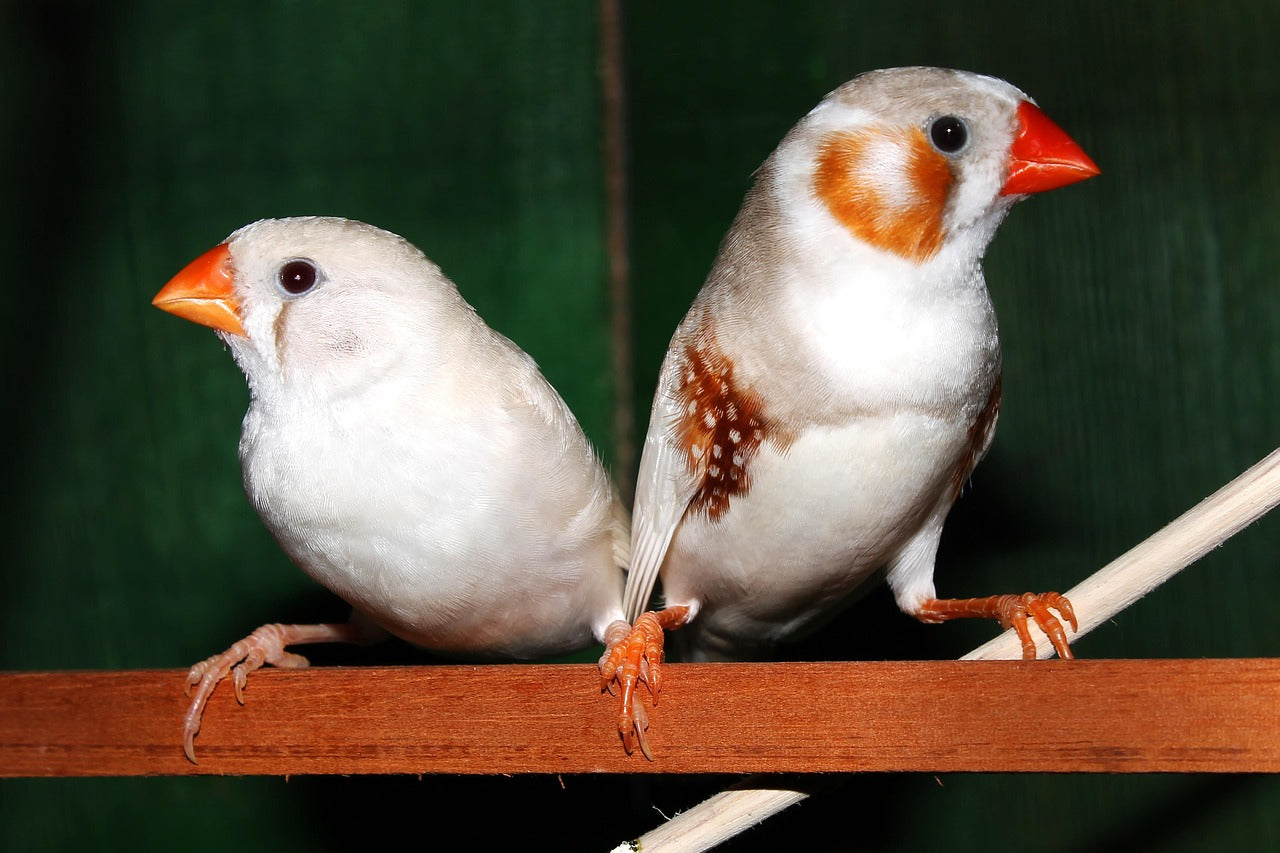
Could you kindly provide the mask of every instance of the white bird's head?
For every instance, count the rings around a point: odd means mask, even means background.
[[[966,255],[979,258],[1011,203],[1028,194],[1052,189],[1094,176],[1100,171],[1088,156],[1021,91],[1002,80],[967,72],[917,66],[868,72],[835,89],[792,129],[760,172],[763,184],[773,179],[782,216],[799,217],[802,228],[831,217],[857,241],[917,265],[926,263],[949,244],[960,243]]]
[[[419,371],[446,357],[451,337],[479,321],[453,285],[423,253],[400,236],[362,223],[339,218],[304,217],[262,220],[243,227],[183,269],[156,296],[152,303],[164,310],[214,329],[232,352],[247,377],[255,397],[287,384],[337,394],[375,382],[401,360],[412,356]]]

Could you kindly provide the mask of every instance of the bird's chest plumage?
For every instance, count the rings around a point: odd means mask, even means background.
[[[424,569],[409,566],[436,537],[438,520],[450,516],[450,503],[466,503],[466,486],[444,489],[450,469],[445,459],[436,458],[430,447],[450,437],[426,424],[383,421],[356,406],[337,405],[323,408],[308,406],[252,407],[246,417],[240,447],[247,493],[276,538],[308,574],[345,597],[365,600],[402,597],[408,585],[422,585]]]
[[[662,575],[668,602],[700,601],[702,630],[785,637],[820,618],[844,600],[954,498],[956,478],[965,476],[978,437],[975,433],[999,376],[999,346],[994,314],[979,275],[974,285],[935,292],[925,298],[888,289],[849,293],[834,287],[792,298],[773,323],[724,323],[719,319],[733,313],[718,309],[715,331],[697,338],[718,355],[700,354],[704,362],[720,361],[723,393],[752,401],[753,434],[762,439],[734,472],[734,489],[717,501],[708,500],[705,486],[695,497],[676,532]]]
[[[427,406],[415,421],[380,416],[378,406],[338,404],[322,409],[252,406],[243,426],[241,453],[246,490],[262,518],[287,553],[309,575],[398,636],[427,647],[463,654],[480,652],[521,657],[552,653],[580,644],[589,634],[587,603],[569,599],[586,565],[604,564],[604,559],[588,553],[589,543],[565,543],[543,534],[529,520],[537,493],[504,476],[513,451],[496,419],[468,418],[441,405],[436,415]],[[545,618],[520,620],[518,601]]]
[[[750,381],[786,408],[795,420],[822,419],[824,411],[874,414],[903,409],[928,410],[949,415],[968,406],[980,406],[1001,366],[997,319],[979,266],[957,263],[946,253],[924,268],[879,254],[867,258],[861,252],[828,259],[810,259],[777,287],[778,314],[770,332],[781,354],[782,370],[771,369],[762,341],[725,344],[744,352],[763,351],[765,356],[758,365],[748,358]]]

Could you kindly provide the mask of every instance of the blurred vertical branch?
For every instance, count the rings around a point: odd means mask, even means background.
[[[603,109],[603,162],[606,192],[606,241],[608,257],[614,399],[613,409],[615,454],[614,467],[615,480],[625,502],[629,505],[634,488],[636,453],[632,377],[631,279],[629,257],[629,195],[628,191],[624,72],[621,0],[601,0],[599,10],[601,80]]]

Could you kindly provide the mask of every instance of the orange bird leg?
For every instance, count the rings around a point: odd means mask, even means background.
[[[1021,640],[1024,660],[1036,660],[1036,649],[1028,625],[1028,615],[1049,638],[1060,659],[1069,660],[1074,657],[1061,622],[1049,609],[1056,609],[1068,622],[1074,631],[1078,630],[1078,623],[1071,604],[1067,598],[1055,592],[1002,595],[969,599],[926,599],[913,615],[924,622],[935,623],[958,618],[996,618],[1004,629],[1015,628]]]
[[[636,684],[641,681],[647,685],[656,705],[661,683],[661,666],[664,655],[664,630],[673,630],[685,624],[688,613],[687,606],[672,606],[659,611],[650,611],[643,614],[630,626],[623,622],[613,623],[606,634],[606,650],[599,663],[602,679],[602,689],[611,690],[615,680],[621,688],[620,708],[618,728],[626,751],[630,755],[636,742],[647,759],[653,760],[645,733],[648,727],[647,713],[642,703],[636,701]]]
[[[247,637],[234,644],[226,651],[194,665],[187,675],[186,696],[192,696],[192,687],[196,690],[184,719],[183,737],[184,751],[190,762],[195,763],[194,738],[200,729],[203,711],[217,684],[232,674],[236,701],[243,705],[248,675],[265,664],[288,669],[308,668],[309,662],[304,656],[286,651],[285,647],[291,645],[336,642],[363,644],[372,642],[382,636],[380,629],[353,622],[336,624],[293,625],[277,624],[263,625]]]

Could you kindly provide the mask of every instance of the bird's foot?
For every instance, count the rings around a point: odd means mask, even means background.
[[[1070,600],[1056,592],[1003,595],[969,599],[926,599],[919,607],[915,615],[924,622],[940,622],[958,618],[996,618],[1004,629],[1014,628],[1021,640],[1024,660],[1035,660],[1037,656],[1035,645],[1028,626],[1029,616],[1047,636],[1061,659],[1070,660],[1074,657],[1061,621],[1049,609],[1054,608],[1071,626],[1073,631],[1078,631],[1078,623]]]
[[[300,669],[309,666],[309,661],[304,656],[286,651],[286,645],[326,642],[364,642],[368,631],[361,626],[344,623],[307,625],[266,624],[221,653],[192,666],[187,676],[185,694],[192,698],[184,720],[183,735],[184,751],[190,762],[195,763],[194,739],[200,728],[204,708],[217,685],[230,674],[233,678],[235,696],[238,703],[244,705],[244,692],[249,674],[267,664],[281,668]]]
[[[664,656],[664,630],[671,630],[683,625],[689,610],[683,605],[643,613],[632,626],[620,621],[611,624],[606,633],[606,650],[599,663],[602,679],[602,689],[613,691],[614,682],[620,687],[620,708],[618,728],[626,753],[631,754],[637,743],[645,757],[652,762],[652,753],[647,740],[648,718],[642,701],[638,701],[637,683],[644,682],[656,705],[661,686],[661,669]]]

